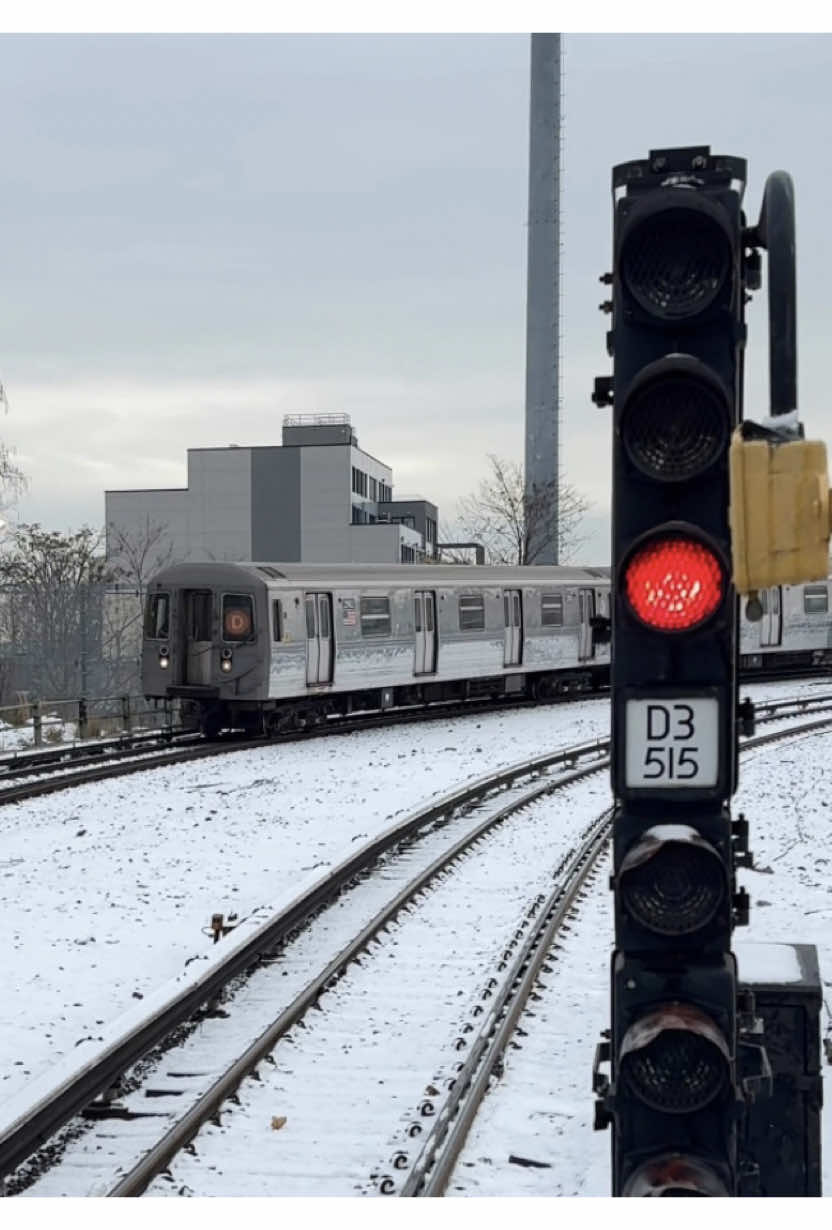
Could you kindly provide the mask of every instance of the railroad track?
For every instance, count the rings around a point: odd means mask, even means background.
[[[343,735],[391,725],[452,719],[461,716],[488,713],[507,708],[514,709],[572,702],[576,699],[592,699],[593,693],[576,693],[542,701],[531,700],[444,702],[426,707],[346,717],[334,717],[310,728],[276,735],[251,737],[233,732],[208,742],[201,734],[189,732],[164,732],[160,735],[143,737],[137,746],[118,746],[116,742],[91,748],[65,749],[63,753],[48,753],[31,763],[24,757],[9,759],[4,769],[0,763],[0,783],[23,777],[37,777],[34,781],[13,781],[8,785],[0,785],[0,806],[42,796],[81,785],[230,753],[336,735]],[[144,749],[141,742],[159,744]]]
[[[132,1125],[148,1114],[113,1101],[112,1092],[125,1072],[172,1034],[192,1033],[194,1013],[217,998],[232,981],[259,964],[263,975],[276,971],[275,954],[290,952],[287,945],[331,901],[380,863],[386,877],[421,833],[432,857],[368,918],[345,947],[339,945],[314,979],[309,980],[215,1079],[174,1091],[191,1097],[187,1110],[177,1110],[167,1131],[148,1148],[143,1141],[139,1156],[116,1182],[100,1181],[95,1194],[139,1195],[233,1094],[245,1076],[256,1071],[340,977],[393,924],[393,920],[489,834],[524,807],[607,766],[606,739],[545,756],[479,780],[411,815],[365,846],[253,934],[226,941],[211,969],[194,979],[188,987],[74,1073],[70,1073],[0,1130],[0,1170],[10,1177],[8,1194],[23,1190],[44,1166],[43,1155],[11,1174],[82,1109]],[[553,941],[590,877],[606,844],[608,818],[601,815],[564,855],[553,889],[539,896],[528,916],[529,928],[506,949],[496,988],[486,987],[491,1004],[472,1045],[461,1039],[466,1055],[447,1097],[426,1134],[417,1153],[398,1151],[390,1174],[376,1175],[377,1189],[409,1195],[440,1194],[476,1109]],[[790,720],[797,713],[807,716],[832,707],[832,696],[774,703],[757,707],[762,721]],[[500,792],[508,792],[484,818],[471,823],[470,809]],[[794,733],[792,728],[747,741],[751,747]],[[832,725],[832,717],[800,724],[803,731]],[[213,1037],[224,1027],[202,1015],[203,1025],[214,1024]],[[67,1144],[67,1152],[83,1146],[83,1132],[79,1141]],[[436,837],[442,833],[442,848],[436,853]],[[527,779],[549,775],[529,787]],[[413,1122],[424,1127],[425,1114]],[[141,1102],[140,1086],[132,1105]],[[80,1131],[77,1121],[70,1135]]]

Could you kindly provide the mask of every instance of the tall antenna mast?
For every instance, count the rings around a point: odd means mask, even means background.
[[[561,34],[531,34],[527,320],[525,436],[525,485],[527,504],[542,498],[552,502],[552,515],[533,517],[538,534],[545,525],[546,540],[530,544],[534,564],[556,564],[558,560],[559,453],[560,241],[561,85]]]

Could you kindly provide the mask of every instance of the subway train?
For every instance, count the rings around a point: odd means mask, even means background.
[[[196,714],[207,736],[230,727],[270,733],[305,727],[335,714],[423,705],[443,701],[522,695],[543,698],[566,692],[598,690],[608,682],[609,644],[600,644],[592,620],[609,615],[609,570],[565,567],[501,567],[242,563],[187,563],[169,567],[154,577],[147,591],[142,657],[143,690],[148,698],[181,700],[183,712]]]
[[[332,715],[420,706],[443,701],[524,696],[543,700],[564,693],[598,691],[609,682],[610,648],[602,629],[609,612],[609,570],[604,568],[212,563],[175,564],[156,575],[147,588],[142,657],[143,690],[148,699],[177,700],[210,738],[230,727],[268,734],[311,726]],[[742,617],[740,663],[744,678],[827,668],[832,664],[832,627],[829,620],[829,582],[773,589],[761,593],[762,617],[754,623]]]

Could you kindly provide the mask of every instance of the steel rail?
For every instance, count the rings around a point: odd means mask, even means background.
[[[455,1078],[447,1100],[424,1142],[403,1186],[400,1196],[438,1196],[443,1194],[459,1154],[490,1082],[494,1063],[504,1051],[559,932],[609,840],[611,821],[609,808],[592,825],[588,834],[565,868],[564,874],[547,899],[532,930],[505,977],[492,1009],[486,1018],[466,1061]],[[382,1186],[384,1195],[390,1193]]]
[[[505,814],[523,807],[531,800],[580,776],[606,768],[609,741],[604,738],[540,756],[485,776],[439,798],[393,825],[346,859],[257,930],[187,988],[172,997],[161,1010],[118,1039],[0,1133],[0,1174],[8,1175],[125,1072],[207,1002],[213,1000],[231,980],[277,946],[380,857],[427,826],[524,777],[531,777],[557,765],[572,768],[583,758],[595,759],[591,766],[557,778],[511,804]],[[776,720],[781,709],[797,705],[803,710],[832,705],[832,695],[815,698],[789,698],[762,706],[769,715],[761,720]],[[832,718],[750,741],[746,746],[830,725]],[[444,856],[446,864],[457,854]],[[334,975],[328,971],[322,985]],[[351,959],[340,954],[342,963]]]
[[[463,787],[441,796],[399,821],[354,852],[235,947],[199,978],[174,996],[160,1010],[112,1043],[0,1133],[0,1174],[7,1175],[100,1094],[108,1090],[123,1073],[206,1003],[212,1001],[234,977],[256,963],[263,954],[272,950],[382,856],[421,830],[525,776],[533,776],[554,765],[573,769],[579,760],[596,758],[592,768],[605,763],[596,759],[606,753],[607,740],[595,740],[575,747],[543,755],[471,781]]]
[[[243,1079],[250,1074],[288,1031],[317,1001],[320,995],[395,917],[401,909],[414,900],[438,874],[444,871],[462,854],[472,847],[491,829],[535,800],[599,770],[598,763],[559,776],[555,781],[536,787],[483,821],[440,855],[397,893],[301,992],[271,1025],[250,1045],[227,1071],[198,1099],[188,1111],[123,1179],[107,1194],[111,1196],[136,1196],[141,1194],[152,1180],[196,1134],[200,1128],[236,1090]]]
[[[494,1068],[504,1052],[559,931],[607,845],[611,834],[611,812],[605,812],[595,823],[569,865],[565,883],[557,885],[546,902],[539,921],[505,978],[494,1007],[485,1021],[469,1057],[455,1078],[443,1108],[427,1136],[403,1185],[399,1196],[435,1197],[443,1196],[457,1160],[489,1085]],[[749,738],[742,743],[741,753],[807,733],[817,733],[832,727],[832,718],[828,718]],[[392,1194],[395,1186],[390,1176],[384,1176],[379,1185],[382,1194]],[[769,709],[788,707],[788,702],[773,702]],[[780,714],[772,711],[763,721],[778,720]]]
[[[496,704],[492,701],[443,702],[424,708],[404,709],[391,713],[369,713],[360,717],[332,718],[304,730],[284,732],[267,738],[261,735],[255,737],[225,736],[207,743],[200,734],[191,736],[196,746],[181,747],[156,753],[128,752],[123,756],[109,756],[107,764],[98,763],[95,767],[74,771],[71,765],[45,766],[45,773],[52,769],[54,776],[42,776],[35,782],[0,787],[0,805],[22,801],[81,785],[217,755],[336,735],[346,735],[391,725],[433,721],[508,709],[512,710],[546,704],[570,703],[576,699],[592,699],[596,693],[579,693],[541,702],[527,699]],[[132,754],[143,759],[125,761]]]

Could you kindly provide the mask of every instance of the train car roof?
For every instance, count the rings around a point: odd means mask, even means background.
[[[189,585],[228,584],[241,583],[244,577],[266,583],[281,582],[303,588],[322,588],[350,586],[401,586],[430,588],[445,585],[485,584],[521,586],[532,583],[567,583],[593,585],[609,581],[609,567],[538,566],[417,565],[284,563],[280,562],[225,562],[201,561],[171,565],[156,574],[150,583],[154,586],[165,582]]]

